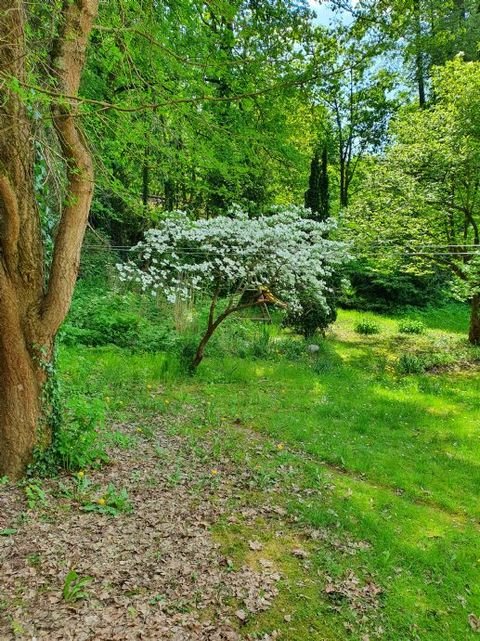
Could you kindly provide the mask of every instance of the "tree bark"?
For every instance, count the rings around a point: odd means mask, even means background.
[[[0,325],[2,330],[0,336],[0,444],[0,476],[7,474],[13,477],[18,476],[28,462],[38,436],[37,429],[38,421],[41,411],[41,397],[42,373],[29,349],[29,342],[22,327],[23,311],[20,307],[17,295],[12,284],[7,283],[2,274],[2,286],[0,290]]]
[[[473,296],[471,304],[471,313],[469,333],[469,342],[473,345],[480,345],[480,293]]]
[[[348,207],[349,203],[349,186],[347,173],[348,169],[346,161],[342,157],[340,160],[340,207],[344,208]]]
[[[35,151],[35,134],[31,113],[23,103],[20,93],[7,81],[0,87],[0,131],[9,133],[0,138],[0,474],[16,478],[21,476],[37,445],[48,446],[51,440],[51,427],[49,423],[49,401],[45,397],[45,387],[51,367],[55,335],[69,308],[77,275],[81,248],[93,192],[93,168],[91,156],[76,119],[76,101],[66,98],[52,101],[51,109],[61,151],[66,164],[67,194],[55,238],[52,265],[47,279],[45,273],[42,235],[34,185]],[[73,97],[77,95],[89,37],[99,0],[65,0],[52,57],[53,78],[56,92]],[[20,0],[0,0],[0,70],[21,86],[28,76],[26,1]]]
[[[209,327],[198,345],[196,353],[192,362],[192,370],[196,370],[202,361],[203,360],[206,347],[212,336],[216,328],[217,327]]]
[[[422,35],[422,20],[420,0],[413,0],[413,8],[415,24],[415,54],[416,78],[418,90],[419,105],[422,109],[426,107],[426,81],[425,56],[423,48]]]

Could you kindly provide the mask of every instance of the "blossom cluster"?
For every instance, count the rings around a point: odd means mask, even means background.
[[[184,212],[178,211],[166,214],[157,228],[145,232],[145,239],[132,249],[132,259],[117,266],[121,279],[139,284],[143,291],[163,294],[171,304],[178,299],[187,299],[196,293],[202,293],[240,296],[245,292],[268,288],[275,296],[289,305],[291,309],[298,309],[300,305],[299,292],[308,290],[320,303],[326,305],[325,295],[329,281],[336,267],[347,258],[346,246],[327,237],[334,227],[334,221],[318,222],[308,217],[312,212],[301,207],[290,206],[275,209],[270,215],[251,217],[237,207],[226,215],[208,219],[193,219]]]

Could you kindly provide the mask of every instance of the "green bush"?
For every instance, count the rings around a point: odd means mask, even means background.
[[[134,351],[148,352],[173,351],[178,338],[175,332],[171,316],[159,309],[155,301],[134,292],[123,293],[108,291],[106,283],[82,281],[79,285],[70,313],[60,333],[60,343],[69,346],[82,345],[90,347],[113,345]]]
[[[307,354],[306,345],[304,341],[294,337],[289,338],[285,338],[278,342],[278,349],[281,354],[286,358],[293,361],[300,360],[305,358]]]
[[[361,335],[374,335],[380,333],[380,328],[378,324],[372,320],[368,319],[361,319],[355,326],[355,332]]]
[[[334,322],[337,318],[336,305],[336,296],[333,289],[326,294],[327,307],[323,305],[309,292],[304,292],[300,293],[301,311],[289,311],[285,317],[283,325],[289,327],[307,339],[313,337],[317,331],[324,333],[328,326]]]
[[[426,366],[425,359],[420,356],[412,354],[403,354],[399,359],[397,365],[397,369],[398,373],[406,375],[407,374],[417,374],[425,372]]]
[[[140,332],[141,318],[135,313],[128,311],[119,311],[107,296],[91,300],[83,311],[82,318],[77,320],[76,324],[69,324],[63,329],[62,339],[65,344],[82,344],[95,347],[109,344],[124,348],[132,347],[138,340]]]
[[[409,320],[407,319],[400,322],[398,329],[399,333],[413,335],[419,335],[425,333],[425,326],[423,322],[414,320]]]
[[[257,331],[251,342],[251,355],[255,358],[261,359],[266,358],[270,355],[270,334],[268,330],[267,326],[263,325],[260,331]]]
[[[372,258],[353,261],[344,267],[343,272],[346,279],[350,284],[349,288],[344,289],[339,297],[339,305],[344,308],[385,313],[405,309],[406,307],[423,308],[429,305],[436,305],[447,300],[447,292],[449,288],[448,275],[440,270],[434,274],[420,275],[410,274],[400,270],[394,271],[383,271],[379,262]]]
[[[192,334],[188,334],[183,336],[178,337],[175,349],[176,353],[178,354],[181,370],[189,374],[193,374],[194,370],[192,363],[198,348],[199,338]]]
[[[398,360],[396,369],[399,374],[418,374],[430,371],[453,364],[458,361],[458,355],[446,352],[429,352],[431,353],[417,354],[403,354]]]

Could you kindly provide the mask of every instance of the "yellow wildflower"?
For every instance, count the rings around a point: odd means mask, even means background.
[[[105,506],[106,502],[105,498],[102,497],[97,500],[97,502],[98,504],[103,506],[104,504]]]
[[[214,476],[218,475],[218,470],[214,468],[214,469],[211,470],[211,475]]]
[[[277,445],[277,449],[279,450],[283,450],[284,448],[284,444],[282,443],[278,443]]]
[[[80,471],[77,473],[77,477],[80,479],[81,479],[85,476],[85,472],[84,471]]]

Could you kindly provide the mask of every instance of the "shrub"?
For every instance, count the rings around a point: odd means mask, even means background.
[[[429,305],[438,306],[439,302],[446,302],[449,278],[441,269],[434,274],[418,275],[403,272],[399,270],[382,270],[380,260],[372,258],[371,260],[357,260],[350,263],[342,270],[351,286],[343,290],[339,300],[340,306],[350,309],[388,313],[408,307],[424,308]]]
[[[399,333],[413,335],[419,335],[425,333],[425,326],[423,322],[414,320],[409,320],[407,319],[400,322],[398,329]]]
[[[188,374],[193,374],[195,368],[192,366],[192,362],[197,349],[197,344],[198,340],[196,335],[187,335],[180,337],[177,341],[176,347],[182,371]]]
[[[430,371],[450,365],[458,361],[456,354],[445,352],[428,352],[430,353],[418,354],[403,354],[400,358],[397,364],[397,372],[400,374],[418,374]]]
[[[284,357],[292,361],[304,359],[307,353],[306,346],[303,341],[293,337],[289,338],[282,339],[278,344],[279,350]]]
[[[270,334],[267,327],[263,325],[261,331],[257,332],[253,339],[251,343],[251,353],[254,358],[267,358],[270,354]]]
[[[398,373],[403,374],[415,374],[422,373],[426,370],[426,365],[424,359],[418,355],[410,354],[402,354],[397,364],[397,369]]]
[[[201,292],[209,295],[210,313],[191,366],[195,369],[203,359],[206,346],[220,325],[229,317],[248,308],[277,307],[302,308],[301,294],[308,290],[308,296],[329,313],[327,297],[330,290],[327,283],[331,281],[337,267],[348,259],[345,244],[325,237],[334,225],[332,221],[318,222],[307,217],[310,212],[300,207],[276,209],[272,214],[252,217],[237,208],[225,216],[219,216],[212,219],[190,219],[185,212],[173,212],[165,214],[157,229],[150,229],[145,234],[145,240],[137,245],[134,259],[117,266],[121,280],[155,295],[159,294],[173,305],[179,298],[189,302],[192,296]]]
[[[95,281],[81,281],[68,318],[61,330],[60,339],[63,344],[69,346],[83,345],[93,347],[112,345],[129,350],[146,352],[173,351],[176,344],[177,339],[171,315],[159,309],[155,301],[135,292],[122,293],[111,291],[106,291]]]
[[[355,332],[361,335],[372,335],[380,333],[380,328],[378,324],[374,321],[369,319],[361,319],[355,326]]]
[[[334,322],[337,318],[336,305],[336,297],[333,290],[325,292],[325,298],[326,304],[322,303],[314,296],[307,292],[301,292],[299,295],[301,309],[288,312],[284,320],[284,326],[290,327],[307,339],[312,337],[318,331],[324,333],[328,326]]]

